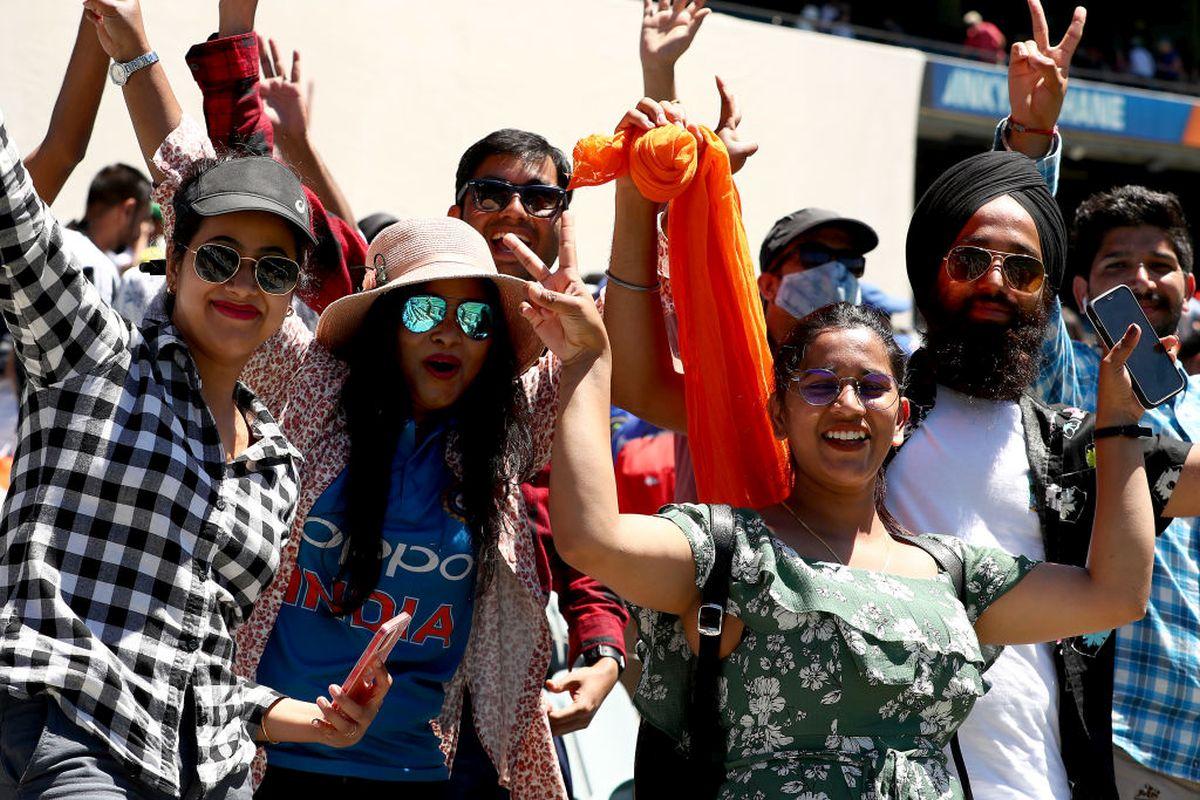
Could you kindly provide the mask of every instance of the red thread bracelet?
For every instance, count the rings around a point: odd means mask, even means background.
[[[1035,134],[1053,138],[1058,132],[1058,126],[1056,125],[1051,129],[1038,129],[1027,127],[1013,120],[1010,114],[1006,119],[1007,125],[1010,130],[1018,133],[1029,134]]]

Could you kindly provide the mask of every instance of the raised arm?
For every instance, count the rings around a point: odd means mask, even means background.
[[[23,159],[40,198],[51,205],[74,170],[84,158],[90,140],[107,75],[108,57],[98,39],[95,27],[83,12],[75,42],[53,110],[45,138]]]
[[[660,238],[658,227],[658,205],[643,198],[629,177],[625,176],[616,181],[616,206],[608,284],[606,289],[604,319],[611,343],[615,367],[613,393],[617,405],[658,426],[685,432],[687,420],[682,376],[675,371],[664,320],[664,306],[659,277]],[[660,123],[670,124],[662,106],[646,98],[625,116],[618,128],[651,128]],[[661,244],[664,258],[666,253],[665,240]]]
[[[274,150],[273,130],[259,95],[260,50],[259,41],[254,31],[257,0],[220,0],[218,30],[217,35],[190,47],[184,59],[201,92],[205,121],[209,138],[219,149],[233,149],[243,153],[270,156]]]
[[[269,54],[263,51],[261,40],[259,45],[263,71],[266,76],[259,89],[275,134],[275,143],[281,155],[297,172],[304,183],[314,191],[328,210],[342,219],[353,222],[356,218],[349,202],[320,153],[311,135],[310,116],[313,81],[303,81],[300,52],[293,50],[290,72],[286,67],[275,40],[269,41]]]
[[[123,88],[123,94],[139,145],[149,172],[156,182],[166,177],[155,163],[155,156],[160,146],[181,123],[182,112],[160,62],[134,72]],[[130,61],[153,50],[144,29],[139,0],[85,0],[84,6],[96,28],[100,43],[109,57],[118,62]]]
[[[1030,13],[1033,39],[1012,44],[1008,76],[1011,113],[1007,142],[1012,149],[1039,160],[1051,151],[1055,130],[1066,94],[1070,62],[1081,39],[1086,19],[1086,10],[1082,7],[1076,8],[1070,25],[1057,45],[1051,46],[1047,21],[1040,0],[1027,0]]]
[[[647,97],[660,101],[671,101],[677,98],[674,69],[677,61],[689,48],[702,22],[712,11],[706,7],[707,0],[644,0],[639,52],[643,76],[643,91]]]
[[[37,194],[15,146],[9,139],[2,111],[0,111],[0,311],[15,340],[16,353],[32,385],[39,388],[77,376],[101,370],[124,350],[130,332],[127,324],[106,304],[70,254],[64,250],[61,226]]]
[[[1004,644],[1043,642],[1115,628],[1142,617],[1148,600],[1154,552],[1154,514],[1142,449],[1136,439],[1120,436],[1096,440],[1096,506],[1086,569],[1048,562],[1036,566],[1026,578],[988,608],[974,625],[982,644]],[[1144,411],[1133,394],[1125,363],[1140,336],[1134,325],[1102,361],[1100,370],[1096,427],[1135,425]]]
[[[619,514],[609,437],[611,354],[599,312],[574,268],[573,228],[569,216],[564,219],[562,235],[570,253],[554,274],[511,233],[504,241],[518,255],[526,269],[543,283],[529,285],[529,301],[522,310],[544,343],[562,360],[559,388],[559,419],[554,439],[550,489],[551,524],[560,556],[568,563],[606,585],[632,603],[680,615],[693,606],[697,597],[694,559],[686,539],[673,524],[662,518]]]

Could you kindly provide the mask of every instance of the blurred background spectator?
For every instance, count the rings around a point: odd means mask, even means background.
[[[966,13],[963,18],[963,22],[966,27],[964,46],[970,49],[979,51],[978,57],[982,60],[998,63],[1005,63],[1007,56],[1007,44],[1005,36],[995,24],[985,20],[979,12],[973,10]]]
[[[934,52],[1004,64],[1011,44],[1031,37],[1025,5],[1005,0],[912,0],[903,4],[854,1],[798,4],[787,0],[740,0],[736,2],[713,1],[710,6],[719,11],[830,34],[909,45]],[[1095,0],[1085,3],[1090,13],[1087,37],[1072,67],[1082,77],[1200,95],[1200,0],[1164,0],[1131,8],[1114,0]],[[1046,3],[1046,11],[1051,28],[1066,26],[1077,1]]]

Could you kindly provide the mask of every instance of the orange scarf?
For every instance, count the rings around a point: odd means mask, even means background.
[[[668,226],[671,289],[676,308],[688,419],[688,431],[699,500],[760,509],[784,499],[791,488],[787,447],[773,436],[767,405],[772,386],[772,358],[767,344],[765,322],[726,148],[714,132],[702,127],[703,146],[692,133],[672,124],[629,136],[624,130],[611,137],[595,135],[580,140],[574,151],[575,166],[570,188],[603,184],[628,172],[643,196],[654,202],[669,203]]]

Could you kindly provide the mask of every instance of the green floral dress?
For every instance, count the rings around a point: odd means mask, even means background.
[[[965,568],[966,608],[946,573],[930,579],[908,578],[803,558],[773,537],[757,512],[735,508],[735,547],[731,570],[729,611],[746,626],[740,644],[723,662],[718,688],[726,745],[727,780],[719,796],[722,800],[790,798],[809,800],[950,800],[962,797],[957,780],[952,779],[943,748],[987,687],[982,674],[1000,653],[999,647],[980,647],[972,625],[984,609],[1020,581],[1036,563],[995,549],[971,546],[954,537],[938,537],[962,556]],[[635,703],[647,720],[687,745],[683,722],[684,691],[692,657],[678,616],[637,608],[640,631],[638,653],[644,668]],[[695,555],[698,585],[702,585],[714,559],[707,507],[699,505],[676,505],[660,512],[683,531]]]

